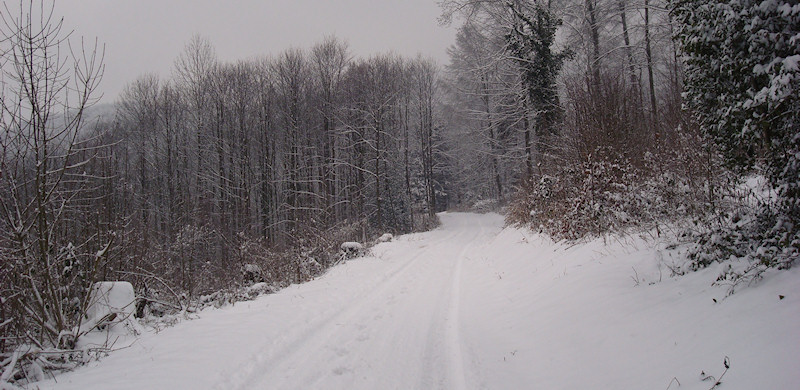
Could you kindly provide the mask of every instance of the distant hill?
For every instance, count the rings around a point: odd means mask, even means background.
[[[91,107],[86,110],[84,119],[84,123],[91,124],[96,123],[99,121],[113,121],[116,111],[116,106],[112,103],[100,103],[102,104],[97,104]]]

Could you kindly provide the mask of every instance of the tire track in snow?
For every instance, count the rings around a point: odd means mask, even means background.
[[[381,298],[382,294],[394,287],[411,268],[415,264],[431,252],[438,250],[442,243],[447,243],[460,234],[465,232],[458,230],[451,232],[444,237],[432,239],[417,253],[376,283],[372,285],[360,294],[357,301],[350,305],[343,306],[324,318],[300,330],[287,338],[288,342],[281,343],[274,352],[270,350],[276,347],[270,339],[246,359],[243,367],[233,372],[221,373],[222,378],[212,387],[216,389],[249,389],[260,379],[268,375],[283,362],[290,360],[302,351],[324,343],[325,335],[321,330],[331,325],[344,322],[358,314],[372,303]]]
[[[447,360],[448,374],[449,384],[448,388],[456,390],[461,390],[466,389],[465,374],[463,362],[463,354],[461,346],[460,326],[460,318],[461,276],[462,265],[464,257],[471,245],[467,245],[462,250],[457,259],[452,279],[450,291],[450,300],[448,313],[445,324],[446,344],[448,353]]]
[[[461,304],[462,268],[468,252],[474,251],[476,244],[480,243],[486,231],[486,227],[482,220],[479,226],[479,230],[464,248],[460,252],[457,259],[451,285],[449,309],[446,324],[446,342],[448,353],[448,363],[449,389],[463,390],[467,388],[466,373],[464,366],[464,349],[462,348],[463,342],[461,335]]]
[[[476,228],[469,226],[462,226],[456,227],[465,235],[462,240],[452,243],[451,247],[447,248],[448,255],[439,260],[447,267],[440,272],[445,273],[442,281],[443,287],[438,293],[437,308],[431,319],[423,359],[426,368],[415,387],[419,389],[464,389],[469,388],[465,366],[465,359],[474,364],[476,360],[469,352],[462,338],[461,308],[463,279],[462,274],[463,263],[476,248],[485,246],[484,238],[487,227],[482,221]],[[478,376],[473,372],[470,377]]]

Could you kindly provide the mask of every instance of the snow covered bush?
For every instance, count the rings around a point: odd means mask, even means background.
[[[242,270],[242,274],[243,278],[246,283],[254,283],[265,282],[264,274],[262,268],[256,264],[248,263],[243,265]]]
[[[84,317],[86,321],[83,325],[94,323],[95,324],[103,318],[111,316],[122,318],[131,318],[134,312],[135,298],[133,287],[129,282],[119,281],[94,282],[89,295],[88,304]]]
[[[724,187],[723,175],[704,180],[680,161],[686,158],[699,158],[698,154],[690,157],[685,153],[662,153],[658,155],[649,153],[644,156],[644,164],[637,164],[607,149],[598,149],[595,154],[590,154],[585,160],[572,162],[561,166],[525,185],[511,204],[507,218],[510,223],[529,226],[556,239],[572,240],[603,235],[610,233],[628,233],[654,230],[658,233],[661,226],[698,217],[712,208],[716,195],[709,195],[710,187]],[[696,160],[690,166],[699,166]]]
[[[729,286],[729,294],[739,285],[757,280],[769,269],[784,269],[790,267],[792,259],[797,257],[797,249],[800,238],[797,233],[775,236],[775,230],[767,226],[777,218],[768,211],[775,210],[778,196],[766,179],[756,176],[737,184],[734,190],[725,195],[716,209],[692,229],[685,229],[679,240],[688,246],[686,253],[689,257],[688,270],[695,270],[707,267],[718,262],[727,262],[716,283]]]

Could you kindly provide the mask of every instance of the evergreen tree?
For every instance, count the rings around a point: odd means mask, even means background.
[[[564,62],[570,55],[569,51],[556,52],[552,49],[557,28],[561,25],[561,21],[546,8],[540,4],[535,4],[532,11],[534,15],[528,16],[514,4],[509,2],[508,6],[513,14],[515,22],[511,30],[506,36],[507,50],[519,66],[522,84],[525,90],[524,104],[528,110],[533,113],[536,129],[535,133],[540,144],[538,148],[541,153],[542,140],[555,134],[555,125],[560,115],[556,79]],[[526,147],[530,147],[529,135],[527,131],[529,126],[526,125]],[[528,162],[530,170],[530,158]]]
[[[779,196],[779,205],[765,205],[761,213],[761,223],[755,234],[760,246],[768,248],[776,256],[759,256],[766,265],[788,265],[798,255],[800,224],[800,77],[800,3],[788,0],[672,0],[671,12],[678,24],[675,37],[681,46],[686,64],[686,103],[694,110],[704,132],[720,149],[731,166],[746,169],[752,167],[756,161],[762,160],[771,184]]]

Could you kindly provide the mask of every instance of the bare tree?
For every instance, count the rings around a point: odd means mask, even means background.
[[[303,146],[307,136],[306,109],[309,70],[307,58],[305,52],[299,49],[292,49],[286,51],[273,63],[279,115],[282,132],[285,136],[286,147],[285,168],[288,176],[285,180],[287,190],[285,208],[288,215],[287,221],[288,233],[296,230],[301,220],[305,218],[311,210],[304,206],[304,199],[314,196],[308,189],[309,180],[304,169],[304,159],[308,150]]]
[[[103,73],[103,50],[97,43],[70,45],[69,35],[63,28],[63,21],[54,16],[53,7],[42,2],[21,2],[19,13],[14,15],[7,6],[2,13],[2,81],[0,127],[2,131],[0,142],[0,227],[4,272],[9,272],[13,293],[11,306],[18,312],[16,317],[28,340],[41,346],[69,346],[75,338],[69,331],[84,310],[81,301],[88,285],[94,278],[93,271],[109,247],[90,247],[93,241],[77,235],[69,229],[76,204],[90,184],[91,177],[84,172],[97,147],[82,134],[86,111],[97,99],[95,93]]]
[[[315,85],[320,100],[318,109],[322,118],[322,171],[325,202],[326,218],[329,223],[339,218],[339,203],[337,187],[336,162],[337,158],[336,137],[336,106],[340,96],[341,83],[350,59],[347,44],[333,37],[329,37],[313,47],[311,51],[312,63]]]
[[[437,205],[433,170],[435,162],[434,157],[435,150],[434,139],[434,101],[436,93],[438,67],[432,60],[419,58],[414,63],[412,76],[414,81],[418,114],[418,138],[420,143],[427,210],[429,217],[433,217],[437,210]]]
[[[191,152],[188,156],[187,166],[189,170],[185,178],[188,182],[189,204],[195,225],[202,225],[204,220],[211,212],[210,200],[213,196],[208,192],[212,187],[208,182],[211,176],[210,171],[213,160],[210,149],[202,146],[210,144],[211,136],[209,125],[210,114],[208,107],[211,97],[211,78],[218,62],[214,48],[208,40],[198,35],[194,35],[186,45],[183,52],[179,55],[174,64],[175,82],[185,101],[186,117],[186,125],[194,130],[186,136],[186,146]]]

